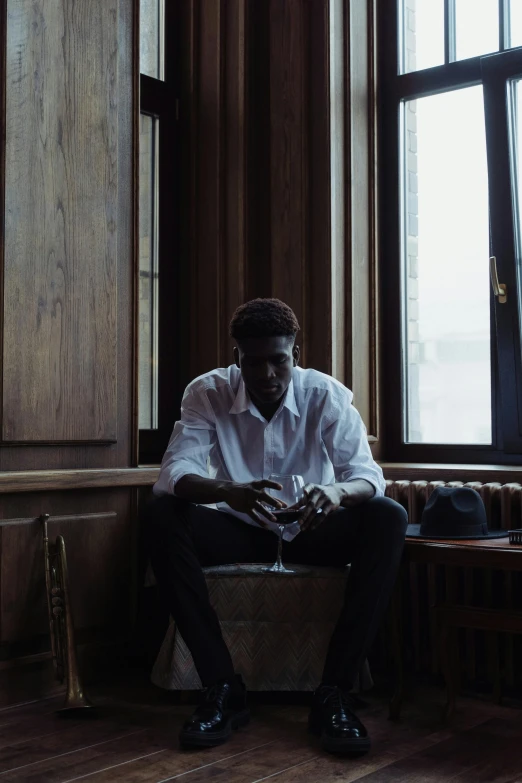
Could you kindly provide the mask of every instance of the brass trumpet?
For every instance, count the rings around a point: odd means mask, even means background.
[[[69,584],[64,536],[58,535],[54,546],[49,544],[47,525],[49,514],[42,514],[39,519],[42,523],[45,564],[45,572],[52,656],[57,679],[62,683],[66,680],[66,696],[64,705],[58,712],[65,714],[93,708],[84,691],[78,669],[72,613],[69,592]]]

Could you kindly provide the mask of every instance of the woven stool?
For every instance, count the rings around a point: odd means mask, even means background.
[[[320,681],[328,644],[343,603],[349,569],[313,568],[310,572],[291,575],[263,573],[261,565],[230,565],[204,569],[210,600],[220,621],[224,639],[230,651],[235,670],[241,673],[248,689],[255,691],[309,691],[315,689]],[[169,690],[189,690],[202,688],[188,649],[172,621],[168,630],[151,675],[152,683]],[[369,688],[373,683],[366,663],[356,688]]]

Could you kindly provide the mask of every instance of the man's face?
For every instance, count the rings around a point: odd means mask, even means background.
[[[299,356],[299,348],[294,345],[294,338],[286,336],[273,336],[264,338],[249,338],[238,341],[238,346],[234,350],[234,357],[237,365],[241,370],[245,385],[254,402],[265,404],[275,403],[285,394],[292,377],[292,369],[297,363]]]

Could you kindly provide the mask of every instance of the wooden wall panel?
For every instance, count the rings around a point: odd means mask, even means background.
[[[68,0],[9,0],[7,8],[6,173],[3,351],[3,439],[9,441],[115,441],[117,437],[116,382],[116,334],[119,172],[118,167],[118,0],[90,0],[81,3]]]
[[[111,490],[95,492],[76,491],[3,496],[0,501],[0,678],[0,707],[18,701],[46,697],[56,689],[50,658],[50,648],[41,524],[35,517],[43,511],[51,511],[49,532],[52,542],[60,532],[65,537],[69,571],[70,594],[82,674],[96,681],[107,675],[107,667],[114,665],[115,656],[129,640],[136,614],[137,598],[137,531],[134,523],[132,490]],[[28,514],[21,518],[13,517],[19,513]]]
[[[189,370],[192,377],[214,367],[231,363],[232,355],[228,332],[228,323],[234,309],[245,300],[246,198],[246,138],[245,31],[247,23],[247,0],[190,0],[190,23],[189,72],[191,105],[190,139],[191,155],[190,190],[192,220],[190,250],[191,321]]]
[[[345,82],[346,132],[345,151],[346,181],[351,184],[346,190],[345,224],[350,228],[346,233],[346,370],[345,381],[354,392],[354,397],[373,440],[378,440],[377,391],[378,384],[376,280],[377,256],[375,152],[376,146],[375,22],[374,13],[375,0],[362,3],[349,3],[345,5]]]
[[[78,629],[99,628],[124,629],[128,623],[130,600],[129,592],[131,555],[129,526],[127,520],[119,518],[115,511],[90,514],[61,515],[51,518],[48,525],[50,542],[54,544],[57,534],[65,537],[70,577],[71,598],[75,625]],[[37,519],[3,520],[0,533],[3,552],[8,553],[4,562],[0,562],[0,629],[2,642],[12,642],[48,633],[47,611],[44,586],[44,566],[41,523]],[[19,611],[22,605],[26,611]]]
[[[190,340],[194,375],[199,374],[199,368],[210,365],[217,366],[222,326],[222,320],[220,316],[222,291],[221,274],[223,247],[223,163],[223,51],[222,46],[223,0],[194,0],[192,7],[197,26],[194,30],[193,57],[194,80],[193,87],[193,103],[194,123],[191,134],[192,138],[193,189],[190,197],[193,202],[195,232],[193,236],[191,267],[191,285],[192,311],[203,325],[212,327],[191,329]]]
[[[231,345],[226,332],[230,316],[239,302],[259,296],[278,296],[293,307],[301,324],[302,365],[331,373],[354,389],[356,402],[372,436],[376,440],[377,342],[374,291],[376,258],[372,129],[374,124],[373,15],[366,3],[347,3],[342,0],[187,0],[185,7],[190,20],[189,89],[184,90],[191,102],[191,236],[192,312],[190,322],[191,362],[186,379],[231,362]]]
[[[308,183],[307,151],[308,135],[306,103],[308,95],[307,21],[306,4],[299,0],[270,0],[270,153],[271,175],[271,270],[272,294],[286,302],[292,307],[306,334],[306,308],[308,244],[307,228],[309,215],[307,191]],[[302,364],[307,365],[307,343],[302,343]]]
[[[246,154],[247,119],[246,88],[245,80],[247,71],[246,29],[248,9],[246,0],[228,0],[225,7],[224,33],[226,45],[225,70],[224,74],[226,89],[224,100],[225,125],[224,129],[225,181],[225,255],[223,260],[222,297],[223,326],[220,336],[220,353],[222,364],[231,361],[230,340],[228,334],[228,321],[234,310],[246,300],[245,288],[247,271],[247,258],[246,193],[248,173]]]
[[[75,624],[81,640],[102,632],[107,643],[128,633],[135,599],[134,527],[131,523],[131,491],[127,489],[113,490],[54,492],[19,495],[3,495],[0,499],[0,659],[6,661],[48,650],[48,625],[45,588],[42,528],[38,515],[50,512],[49,539],[53,542],[59,533],[65,538],[69,572],[71,599]]]
[[[301,324],[302,365],[332,373],[332,276],[333,272],[331,202],[332,173],[330,165],[331,146],[330,129],[330,25],[328,0],[289,0],[283,4],[274,0],[270,3],[270,151],[271,173],[271,293],[291,305]]]
[[[330,0],[291,0],[283,4],[273,0],[270,6],[270,79],[271,213],[270,234],[272,239],[271,256],[272,294],[293,306],[301,325],[302,364],[328,373],[332,373],[332,277],[333,273],[331,195],[332,184],[330,122]]]
[[[331,83],[330,48],[330,0],[309,0],[307,4],[308,20],[308,45],[306,50],[309,58],[308,96],[306,101],[308,134],[307,155],[308,174],[307,178],[308,206],[307,222],[308,262],[305,268],[307,278],[304,305],[306,313],[302,338],[306,346],[306,365],[335,375],[338,369],[333,362],[335,341],[339,337],[335,331],[333,306],[334,294],[333,282],[336,264],[344,265],[344,252],[337,259],[334,234],[335,226],[332,204],[339,196],[336,190],[336,172],[332,165],[332,98]],[[335,103],[336,109],[342,113],[342,107]],[[343,377],[341,372],[337,377]]]
[[[270,130],[271,126],[269,81],[270,75],[270,3],[247,0],[247,20],[245,53],[247,70],[246,89],[246,110],[247,114],[246,131],[247,188],[245,193],[247,220],[247,234],[245,300],[261,297],[268,297],[272,295],[271,256],[271,236],[270,231],[271,207]]]

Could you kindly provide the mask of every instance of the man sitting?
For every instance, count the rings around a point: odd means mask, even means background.
[[[267,480],[270,473],[303,475],[305,483],[301,517],[284,530],[283,556],[286,562],[319,566],[351,567],[344,606],[329,644],[322,680],[314,694],[308,727],[320,736],[323,748],[332,752],[365,752],[371,745],[367,731],[352,709],[349,694],[386,609],[398,569],[408,520],[404,508],[384,496],[385,486],[381,469],[372,458],[363,422],[352,404],[352,393],[335,379],[312,369],[299,369],[299,347],[294,343],[300,327],[292,310],[278,299],[257,299],[240,306],[231,320],[235,365],[204,374],[188,385],[154,491],[156,497],[149,508],[147,525],[153,569],[174,621],[188,647],[204,688],[201,704],[179,734],[182,746],[213,746],[228,739],[232,729],[249,721],[245,688],[234,667],[209,598],[202,568],[238,562],[266,562],[274,559],[276,522],[273,512],[282,504],[269,493],[279,486]]]

